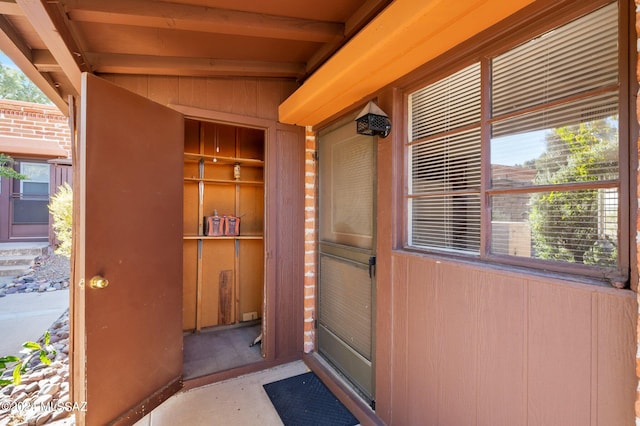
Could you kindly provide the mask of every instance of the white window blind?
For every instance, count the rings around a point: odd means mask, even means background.
[[[410,225],[410,244],[417,247],[448,249],[474,253],[479,252],[480,232],[481,146],[480,129],[480,65],[476,63],[444,79],[434,83],[412,94],[410,98],[413,143],[410,147],[411,158],[410,205],[412,219]]]
[[[494,117],[556,100],[580,93],[618,83],[618,3],[613,3],[592,13],[529,41],[497,57],[492,60],[492,113]]]
[[[491,128],[491,188],[502,190],[494,195],[490,192],[491,212],[491,253],[603,267],[616,267],[618,254],[619,168],[618,116],[618,5],[612,3],[492,59],[492,108],[494,119]],[[557,185],[557,191],[548,189]]]

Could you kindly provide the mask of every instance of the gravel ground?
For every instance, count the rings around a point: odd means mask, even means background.
[[[68,367],[69,337],[69,317],[68,310],[48,328],[51,338],[51,343],[57,352],[50,365],[42,364],[38,357],[34,357],[22,377],[22,383],[18,385],[10,385],[0,388],[0,426],[25,426],[49,424],[54,425],[75,425],[73,413],[77,408],[69,400]],[[13,280],[9,288],[22,288],[16,292],[41,291],[65,290],[68,286],[70,271],[70,262],[65,256],[51,255],[37,259],[29,273]],[[12,373],[8,370],[3,376],[8,377]],[[45,332],[38,342],[42,344]],[[67,285],[55,286],[63,283]],[[24,354],[22,360],[28,355]]]
[[[54,254],[50,255],[37,257],[34,264],[26,274],[14,278],[10,281],[0,283],[0,297],[4,297],[11,294],[19,293],[42,292],[67,289],[69,285],[70,269],[70,260],[64,256]]]
[[[33,269],[33,275],[36,280],[48,280],[50,281],[69,280],[70,272],[70,259],[61,255],[53,254],[46,257],[39,257],[35,262]]]

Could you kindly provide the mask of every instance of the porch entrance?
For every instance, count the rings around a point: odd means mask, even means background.
[[[45,161],[15,159],[14,170],[29,177],[23,180],[4,178],[0,178],[0,242],[17,241],[47,241],[49,230],[49,214],[48,210],[50,179],[50,165]]]
[[[375,246],[375,167],[376,163],[375,138],[356,135],[354,119],[350,118],[337,126],[321,133],[319,139],[319,261],[318,352],[349,379],[360,393],[371,402],[375,394],[373,375],[374,354]]]

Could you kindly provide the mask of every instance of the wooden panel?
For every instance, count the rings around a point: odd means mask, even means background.
[[[152,99],[161,104],[177,104],[268,119],[276,121],[279,104],[298,88],[298,83],[292,79],[258,79],[254,78],[238,79],[193,77],[173,77],[159,76],[108,74],[101,74],[104,78],[120,86]]]
[[[206,107],[207,101],[207,83],[205,78],[187,77],[179,77],[178,88],[178,103],[182,105],[186,105],[203,108]]]
[[[82,115],[80,142],[82,155],[79,160],[75,194],[82,202],[74,272],[74,282],[100,274],[111,282],[105,290],[95,290],[88,286],[73,297],[84,298],[83,319],[74,318],[74,326],[84,325],[73,336],[87,339],[75,340],[73,344],[85,348],[74,355],[74,370],[84,373],[84,381],[74,381],[74,401],[85,401],[93,408],[86,413],[86,424],[109,424],[131,409],[154,407],[147,399],[180,379],[182,372],[182,248],[183,151],[184,121],[180,114],[110,84],[90,74],[83,74]],[[122,377],[143,377],[145,380],[122,380]]]
[[[209,78],[207,81],[207,103],[206,108],[217,111],[233,113],[233,102],[230,101],[233,99],[233,88],[228,79],[215,79]]]
[[[222,271],[235,271],[235,245],[233,240],[204,240],[203,246],[203,271],[200,307],[201,311],[201,327],[208,327],[218,325],[220,294],[219,283],[226,278],[220,276]]]
[[[241,219],[241,225],[240,230],[242,235],[262,235],[264,224],[264,188],[261,186],[242,186],[239,191],[239,204],[237,214]]]
[[[570,287],[531,281],[528,286],[528,365],[528,424],[532,426],[553,424],[572,425],[590,425],[592,340],[591,327],[591,310],[592,306],[591,293]]]
[[[263,160],[264,158],[264,140],[265,136],[264,131],[260,129],[242,128],[237,128],[237,156],[243,158]]]
[[[392,261],[394,285],[392,291],[392,299],[403,307],[404,311],[397,311],[393,318],[393,326],[391,334],[391,348],[393,352],[391,356],[392,375],[393,379],[390,389],[392,410],[390,424],[409,424],[408,418],[409,412],[409,400],[408,389],[410,380],[410,367],[408,357],[409,338],[408,334],[409,328],[408,310],[406,309],[408,304],[408,287],[409,283],[408,258],[393,256]]]
[[[241,321],[244,313],[257,312],[258,318],[262,317],[264,277],[264,253],[262,240],[241,240],[239,243],[239,269],[238,273],[239,285],[239,307],[238,317]]]
[[[218,124],[206,122],[202,122],[201,126],[202,128],[201,136],[204,143],[204,154],[227,157],[236,157],[236,128],[232,126]]]
[[[186,235],[200,235],[203,231],[199,229],[198,188],[198,184],[189,182],[184,184],[184,202],[183,225],[183,233]]]
[[[237,114],[251,116],[257,116],[258,110],[257,105],[258,101],[257,94],[257,90],[258,84],[256,79],[235,79],[230,81],[232,81],[233,93],[232,104],[233,110],[232,112]]]
[[[203,203],[203,214],[206,216],[214,215],[214,213],[217,209],[219,216],[228,215],[234,215],[235,209],[235,187],[231,185],[225,185],[205,184],[205,193]]]
[[[235,279],[236,271],[228,269],[220,271],[218,279],[218,318],[217,325],[225,325],[232,324],[236,321],[234,317],[235,309],[235,286],[236,288]]]
[[[200,132],[200,123],[195,120],[185,119],[185,133],[184,144],[185,146],[184,151],[188,153],[194,153],[196,154],[200,152],[200,140],[199,136]]]
[[[439,263],[436,289],[438,302],[436,307],[438,332],[437,337],[439,380],[438,423],[449,425],[472,425],[476,423],[477,351],[478,338],[477,334],[478,286],[481,281],[478,272],[460,265],[452,265],[448,263]]]
[[[402,146],[402,138],[391,135],[391,143],[381,143],[378,139],[377,150],[377,163],[376,178],[377,182],[376,217],[376,253],[377,257],[376,266],[376,356],[375,369],[376,391],[376,414],[387,423],[390,423],[391,415],[391,360],[391,355],[388,349],[391,344],[392,316],[392,286],[388,283],[395,283],[392,273],[391,257],[392,249],[399,247],[394,241],[394,234],[398,231],[397,221],[394,216],[398,210],[394,199],[398,194],[397,188],[383,182],[394,182],[395,164],[400,164],[397,154],[403,152]],[[396,92],[389,92],[382,95],[379,99],[384,110],[392,114],[392,108],[387,108],[387,104],[401,105],[397,102],[393,103],[392,98]],[[394,126],[391,132],[398,132]]]
[[[592,400],[593,408],[597,411],[596,424],[601,425],[619,425],[634,424],[634,406],[637,382],[635,375],[635,333],[637,314],[637,305],[635,293],[627,291],[622,295],[598,294],[597,299],[598,304],[596,332],[597,338],[596,388]]]
[[[67,165],[54,163],[51,166],[51,175],[49,192],[52,196],[55,195],[59,187],[65,183],[68,183],[71,187],[73,183],[73,169],[71,165]],[[56,237],[54,230],[53,232],[52,220],[50,220],[48,231],[49,237],[49,241],[52,246],[57,246],[60,242]]]
[[[438,329],[437,308],[437,265],[433,262],[425,262],[417,258],[409,258],[407,294],[407,320],[403,320],[407,327],[408,334],[406,355],[409,359],[408,366],[410,366],[407,383],[406,407],[406,418],[402,417],[401,424],[423,425],[438,424],[438,372],[439,374],[437,335]],[[414,365],[422,365],[414,370]],[[394,415],[394,421],[398,419]]]
[[[120,74],[118,75],[112,75],[104,76],[105,79],[119,86],[139,95],[147,97],[148,91],[148,76],[144,76],[124,75]]]
[[[172,76],[148,76],[148,96],[150,99],[163,105],[173,104],[178,102],[178,91],[179,83],[178,77]]]
[[[197,290],[196,286],[197,276],[197,241],[193,240],[184,241],[183,252],[183,330],[194,330],[196,327],[196,295]]]
[[[525,295],[526,283],[524,279],[514,279],[505,277],[499,274],[486,273],[479,286],[478,331],[478,383],[477,387],[478,405],[478,425],[495,426],[508,426],[526,424],[526,382],[525,347],[526,313]]]
[[[635,368],[637,302],[634,292],[550,279],[536,279],[524,274],[432,259],[428,257],[395,253],[391,255],[392,274],[392,328],[387,335],[378,334],[378,342],[391,342],[384,347],[378,346],[378,353],[387,352],[390,357],[390,414],[385,420],[388,424],[541,425],[620,425],[633,423],[636,381]],[[438,273],[433,273],[436,262]]]
[[[275,270],[276,278],[272,284],[275,288],[274,324],[276,357],[281,358],[301,354],[303,347],[303,285],[304,229],[304,136],[301,128],[290,126],[282,126],[277,130],[276,146],[272,147],[274,151],[274,159],[269,166],[270,176],[275,182],[277,188],[281,188],[277,193],[269,194],[270,207],[266,215],[275,215],[276,228],[268,230],[276,245],[276,266]]]
[[[262,101],[257,104],[258,109],[257,112],[258,116],[275,120],[277,120],[277,115],[278,107],[285,98],[283,95],[283,80],[275,79],[270,81],[259,81],[257,89],[258,93],[258,99]]]

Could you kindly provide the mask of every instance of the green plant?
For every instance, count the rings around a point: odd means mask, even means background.
[[[51,201],[48,207],[53,219],[53,229],[57,239],[61,242],[55,250],[55,253],[69,257],[71,256],[72,238],[72,223],[73,201],[73,194],[72,189],[66,182],[58,188],[58,190],[55,195],[51,197]]]
[[[43,344],[29,341],[23,344],[24,350],[28,355],[22,359],[16,356],[8,356],[0,357],[0,369],[3,374],[8,368],[13,368],[13,373],[11,379],[0,378],[0,388],[10,384],[20,385],[22,374],[26,372],[27,367],[33,357],[37,355],[42,363],[46,365],[51,364],[50,356],[55,356],[56,350],[50,344],[50,333],[47,331],[44,336]]]
[[[0,153],[0,177],[4,177],[22,180],[27,178],[27,176],[19,173],[14,170],[12,166],[14,160],[10,156]]]

